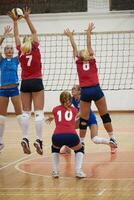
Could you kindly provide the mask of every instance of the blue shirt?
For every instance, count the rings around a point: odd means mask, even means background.
[[[97,124],[96,116],[95,116],[94,112],[90,109],[89,117],[88,122],[88,126],[90,126],[94,124]],[[80,99],[75,99],[73,96],[72,99],[72,104],[73,104],[76,109],[77,107],[78,112],[80,108]]]
[[[14,57],[10,59],[4,58],[2,58],[0,62],[0,86],[3,86],[13,84],[18,84],[19,81],[17,72],[18,70],[18,66],[19,62],[18,61],[18,57]]]

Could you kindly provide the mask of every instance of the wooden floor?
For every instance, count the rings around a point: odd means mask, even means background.
[[[86,150],[83,167],[88,177],[80,180],[75,178],[74,167],[74,154],[72,151],[71,155],[61,155],[60,163],[61,169],[60,178],[55,180],[51,176],[51,137],[54,127],[54,122],[50,125],[44,124],[44,156],[37,155],[33,146],[34,138],[35,134],[33,117],[31,120],[30,131],[30,142],[32,153],[28,156],[23,154],[20,143],[21,139],[21,133],[15,116],[9,115],[7,119],[5,134],[4,136],[5,146],[4,150],[0,154],[0,200],[75,200],[134,200],[134,112],[116,113],[111,113],[115,134],[117,138],[119,146],[116,155],[111,155],[109,147],[105,145],[96,145],[91,142],[89,132],[87,133],[86,140]],[[98,116],[99,122],[99,135],[107,137],[107,134],[104,129]]]

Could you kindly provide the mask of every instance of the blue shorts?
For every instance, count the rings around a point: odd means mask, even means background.
[[[97,122],[96,117],[93,111],[90,110],[90,112],[88,122],[88,126],[92,126],[90,125],[96,124],[97,126]]]
[[[79,144],[80,142],[79,136],[77,134],[71,133],[65,133],[61,134],[62,133],[58,134],[53,134],[52,139],[52,144],[60,148],[64,145],[65,145],[69,147],[73,147]]]
[[[10,97],[17,96],[19,95],[19,91],[18,87],[13,87],[15,88],[1,88],[0,91],[0,96],[6,97]]]
[[[81,95],[80,100],[87,102],[91,102],[92,100],[95,101],[99,100],[100,99],[104,96],[104,94],[102,90],[99,85],[95,85],[97,86],[87,87],[85,87],[81,88]]]

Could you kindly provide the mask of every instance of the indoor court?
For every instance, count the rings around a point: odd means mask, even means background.
[[[21,145],[20,144],[21,139],[20,135],[20,131],[14,115],[9,115],[6,126],[5,135],[5,148],[0,154],[0,200],[22,200],[26,199],[33,200],[41,200],[45,199],[50,200],[67,200],[71,199],[84,200],[96,200],[100,199],[107,200],[107,199],[111,200],[115,199],[122,200],[132,200],[134,197],[133,193],[134,189],[134,123],[133,125],[134,117],[134,112],[112,112],[111,116],[113,120],[114,130],[118,140],[118,148],[116,154],[110,154],[110,147],[102,144],[98,145],[93,144],[90,139],[89,132],[86,137],[85,144],[85,154],[83,168],[87,175],[87,178],[79,179],[75,177],[74,168],[74,154],[73,152],[69,155],[60,154],[60,178],[56,179],[52,178],[51,173],[52,173],[51,166],[51,135],[54,128],[54,122],[50,125],[44,123],[44,153],[41,157],[35,152],[35,148],[33,147],[34,137],[34,132],[33,117],[31,121],[30,136],[31,134],[30,144],[32,152],[29,156],[23,154]],[[108,137],[101,123],[99,124],[99,136]],[[10,136],[14,134],[14,138]],[[97,116],[99,121],[98,114]]]
[[[60,173],[59,178],[52,177],[52,164],[51,139],[55,126],[54,121],[48,125],[44,119],[43,136],[43,156],[37,153],[33,144],[36,140],[35,135],[35,119],[33,109],[29,128],[29,137],[31,154],[24,154],[21,145],[22,135],[11,101],[8,106],[8,115],[5,119],[5,129],[3,137],[4,147],[0,153],[0,200],[134,200],[134,0],[47,0],[27,0],[23,1],[13,0],[0,0],[0,38],[3,38],[3,42],[0,47],[0,59],[6,45],[13,45],[15,57],[17,53],[13,31],[6,37],[3,37],[4,28],[8,25],[13,27],[12,21],[6,14],[14,8],[23,8],[28,5],[31,9],[30,19],[36,28],[39,41],[39,50],[41,54],[42,74],[42,78],[44,86],[45,100],[44,110],[42,110],[42,117],[44,112],[45,120],[51,114],[53,107],[59,105],[59,96],[62,91],[67,90],[71,92],[72,88],[75,84],[79,84],[76,67],[73,56],[70,41],[63,31],[69,28],[74,33],[74,37],[77,44],[78,50],[86,49],[88,45],[86,43],[87,39],[85,31],[91,22],[96,26],[91,35],[91,44],[95,54],[99,79],[99,82],[106,98],[108,110],[111,116],[114,133],[118,146],[116,152],[112,154],[109,146],[102,144],[94,144],[90,137],[90,132],[88,128],[85,140],[85,151],[83,165],[83,170],[87,176],[86,178],[75,178],[75,155],[73,151],[69,154],[60,154]],[[95,113],[97,117],[98,127],[98,136],[108,138],[108,134],[104,128],[102,121],[93,102],[92,109]],[[25,36],[31,33],[21,14],[18,23],[20,35],[21,42]],[[21,80],[21,70],[20,63],[18,72],[20,84]],[[3,121],[0,121],[0,138],[3,128]],[[0,92],[2,87],[1,70],[1,64],[0,67]],[[0,100],[0,109],[3,105]]]

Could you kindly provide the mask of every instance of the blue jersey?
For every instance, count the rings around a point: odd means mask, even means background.
[[[96,117],[94,113],[90,108],[90,112],[88,122],[88,126],[90,126],[94,124],[98,124],[97,123]],[[79,112],[80,106],[80,99],[75,99],[73,96],[72,99],[72,103],[74,106],[74,107],[78,109]]]
[[[15,57],[10,59],[4,58],[2,58],[0,62],[0,86],[4,86],[12,84],[18,84],[19,80],[18,82],[18,76],[17,72],[18,68],[18,63],[19,65],[18,59],[19,58]]]

